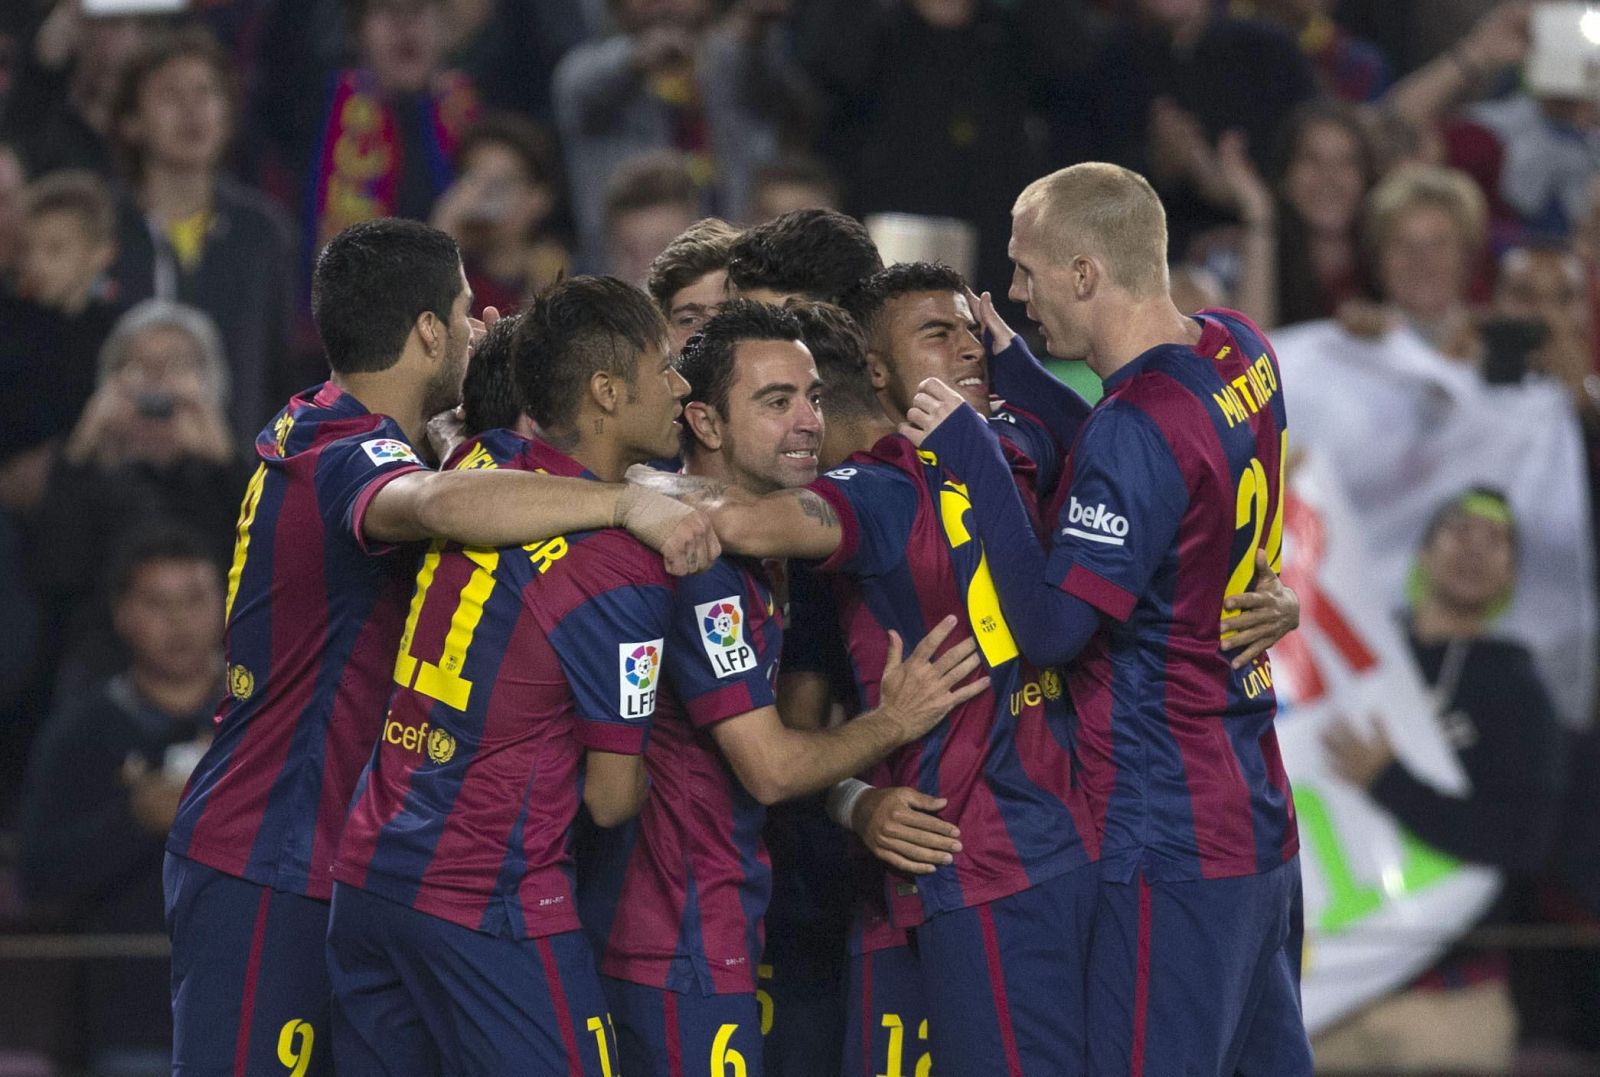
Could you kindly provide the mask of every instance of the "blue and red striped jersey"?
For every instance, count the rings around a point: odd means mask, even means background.
[[[672,587],[658,556],[622,530],[604,529],[492,550],[435,541],[420,567],[393,671],[391,704],[355,792],[334,871],[336,879],[457,924],[500,937],[535,937],[578,928],[569,837],[580,803],[584,751],[641,754],[654,713],[672,604]],[[500,468],[593,478],[578,463],[545,443],[495,429],[458,447],[447,466],[455,469]]]
[[[895,628],[910,649],[945,615],[956,614],[966,627],[951,638],[974,635],[992,681],[990,690],[960,706],[926,737],[897,751],[889,760],[893,781],[950,800],[942,815],[962,829],[963,847],[953,863],[916,882],[926,915],[983,903],[1014,893],[1093,860],[1097,850],[1087,804],[1073,779],[1068,710],[1060,679],[1052,672],[1035,670],[1022,658],[1003,616],[982,545],[968,519],[970,500],[963,485],[903,437],[893,434],[818,479],[811,487],[837,510],[843,533],[840,546],[819,570],[849,574],[857,587],[837,589],[836,597],[863,706],[876,706],[885,661],[885,630]]]
[[[764,916],[771,893],[771,866],[762,837],[766,809],[746,791],[717,746],[711,730],[718,722],[773,705],[783,637],[782,621],[768,577],[758,562],[723,556],[708,571],[680,579],[667,648],[666,685],[645,756],[652,791],[637,820],[602,834],[586,845],[580,867],[584,923],[597,942],[603,974],[649,986],[709,994],[754,992]]]
[[[1128,878],[1138,869],[1151,879],[1215,878],[1263,872],[1285,861],[1299,849],[1292,802],[1273,724],[1276,708],[1270,661],[1264,656],[1238,672],[1218,644],[1223,599],[1250,589],[1256,550],[1264,547],[1275,567],[1281,551],[1287,421],[1276,358],[1260,331],[1234,311],[1208,311],[1199,316],[1203,334],[1197,346],[1165,345],[1149,350],[1105,380],[1106,395],[1087,421],[1069,458],[1062,485],[1048,570],[1051,582],[1103,612],[1102,627],[1066,673],[1078,719],[1075,743],[1082,777],[1096,808],[1107,877]]]
[[[226,649],[229,693],[215,714],[215,738],[187,785],[166,845],[172,852],[261,885],[325,900],[332,894],[330,869],[352,790],[379,729],[415,558],[412,551],[368,547],[362,536],[362,514],[384,483],[421,465],[395,421],[367,411],[357,399],[328,383],[293,398],[255,441],[259,462],[242,504],[227,595]]]

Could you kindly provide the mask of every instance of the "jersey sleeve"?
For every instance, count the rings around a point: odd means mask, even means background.
[[[315,466],[315,480],[319,505],[324,525],[330,532],[348,534],[366,553],[381,553],[393,548],[382,544],[368,544],[362,526],[365,510],[385,484],[403,474],[425,468],[409,443],[399,436],[398,430],[379,428],[362,434],[349,436],[330,442],[319,451]]]
[[[1059,512],[1046,572],[1048,581],[1119,621],[1127,620],[1172,545],[1188,503],[1187,485],[1168,441],[1150,415],[1129,404],[1113,404],[1091,418],[1073,451],[1071,486]]]
[[[843,572],[859,576],[879,575],[903,561],[916,514],[917,498],[910,477],[894,468],[866,463],[844,465],[825,473],[807,487],[830,504],[839,515],[843,537],[836,552],[817,566],[821,572]]]
[[[575,698],[578,717],[578,740],[586,748],[622,754],[642,754],[662,679],[665,641],[672,616],[673,594],[665,585],[639,584],[613,588],[589,598],[566,614],[550,632],[550,641]]]
[[[988,423],[995,432],[1030,460],[1036,468],[1035,489],[1041,501],[1048,498],[1058,478],[1061,451],[1054,437],[1042,422],[1027,412],[1009,407],[990,418]]]
[[[774,689],[781,649],[773,646],[766,655],[757,650],[755,627],[765,618],[777,615],[765,608],[750,608],[757,599],[744,572],[724,558],[708,571],[679,580],[668,644],[667,679],[693,725],[706,727],[732,717],[775,704]]]

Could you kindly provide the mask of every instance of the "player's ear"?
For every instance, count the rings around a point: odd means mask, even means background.
[[[592,374],[589,385],[589,392],[594,403],[604,412],[608,414],[615,413],[625,394],[621,391],[625,388],[617,377],[604,370],[599,370]]]
[[[1095,294],[1101,280],[1101,266],[1092,258],[1081,255],[1073,259],[1070,272],[1070,278],[1075,297],[1080,301],[1087,300]]]
[[[881,353],[873,349],[869,348],[866,354],[867,367],[871,383],[875,390],[882,391],[888,387],[890,379],[889,368]]]
[[[444,327],[435,314],[431,311],[424,310],[417,318],[414,327],[428,354],[432,356],[441,344]]]
[[[684,417],[698,442],[711,451],[719,451],[723,442],[722,420],[715,409],[702,401],[693,401],[684,406]]]

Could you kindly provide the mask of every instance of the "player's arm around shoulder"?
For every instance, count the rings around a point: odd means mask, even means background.
[[[811,488],[785,489],[764,496],[752,494],[724,481],[697,476],[665,473],[637,466],[628,472],[628,482],[702,510],[709,516],[722,548],[731,553],[754,558],[791,557],[823,560],[838,549],[844,534],[837,511],[828,499]]]
[[[400,543],[440,536],[467,545],[491,547],[528,544],[579,531],[619,526],[661,554],[669,572],[680,575],[701,570],[721,552],[709,520],[692,508],[652,492],[619,485],[523,471],[494,469],[437,471],[413,470],[388,481],[371,499],[361,524],[367,542]]]

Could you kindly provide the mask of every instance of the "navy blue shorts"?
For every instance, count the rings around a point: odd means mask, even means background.
[[[1310,1077],[1313,1063],[1301,1012],[1299,987],[1302,923],[1300,871],[1298,857],[1266,873],[1233,878],[1151,883],[1138,874],[1128,883],[1103,882],[1089,964],[1090,1073],[1118,1077],[1191,1077]]]
[[[941,1073],[1027,1076],[1082,1073],[1085,1054],[1085,968],[1099,884],[1098,865],[1090,864],[995,901],[933,916],[914,930],[929,1013],[933,1054]]]
[[[324,952],[330,906],[323,902],[252,883],[168,853],[163,868],[167,928],[172,941],[173,1073],[185,1077],[212,1077],[265,1073],[310,1077],[332,1073],[331,997]]]
[[[590,946],[580,930],[530,939],[504,938],[478,932],[352,887],[336,884],[327,939],[327,960],[334,993],[334,1041],[339,1077],[422,1077],[440,1073],[561,1075],[565,1077],[612,1077],[619,1073],[613,1033]]]
[[[693,992],[681,993],[609,977],[601,977],[615,1023],[622,1073],[629,1077],[762,1077],[763,1049],[759,1007],[754,993],[703,995]]]
[[[909,1077],[929,1070],[931,1063],[924,1062],[931,1057],[930,1026],[917,953],[909,944],[854,955],[850,958],[846,1024],[841,1072],[846,1077]]]

